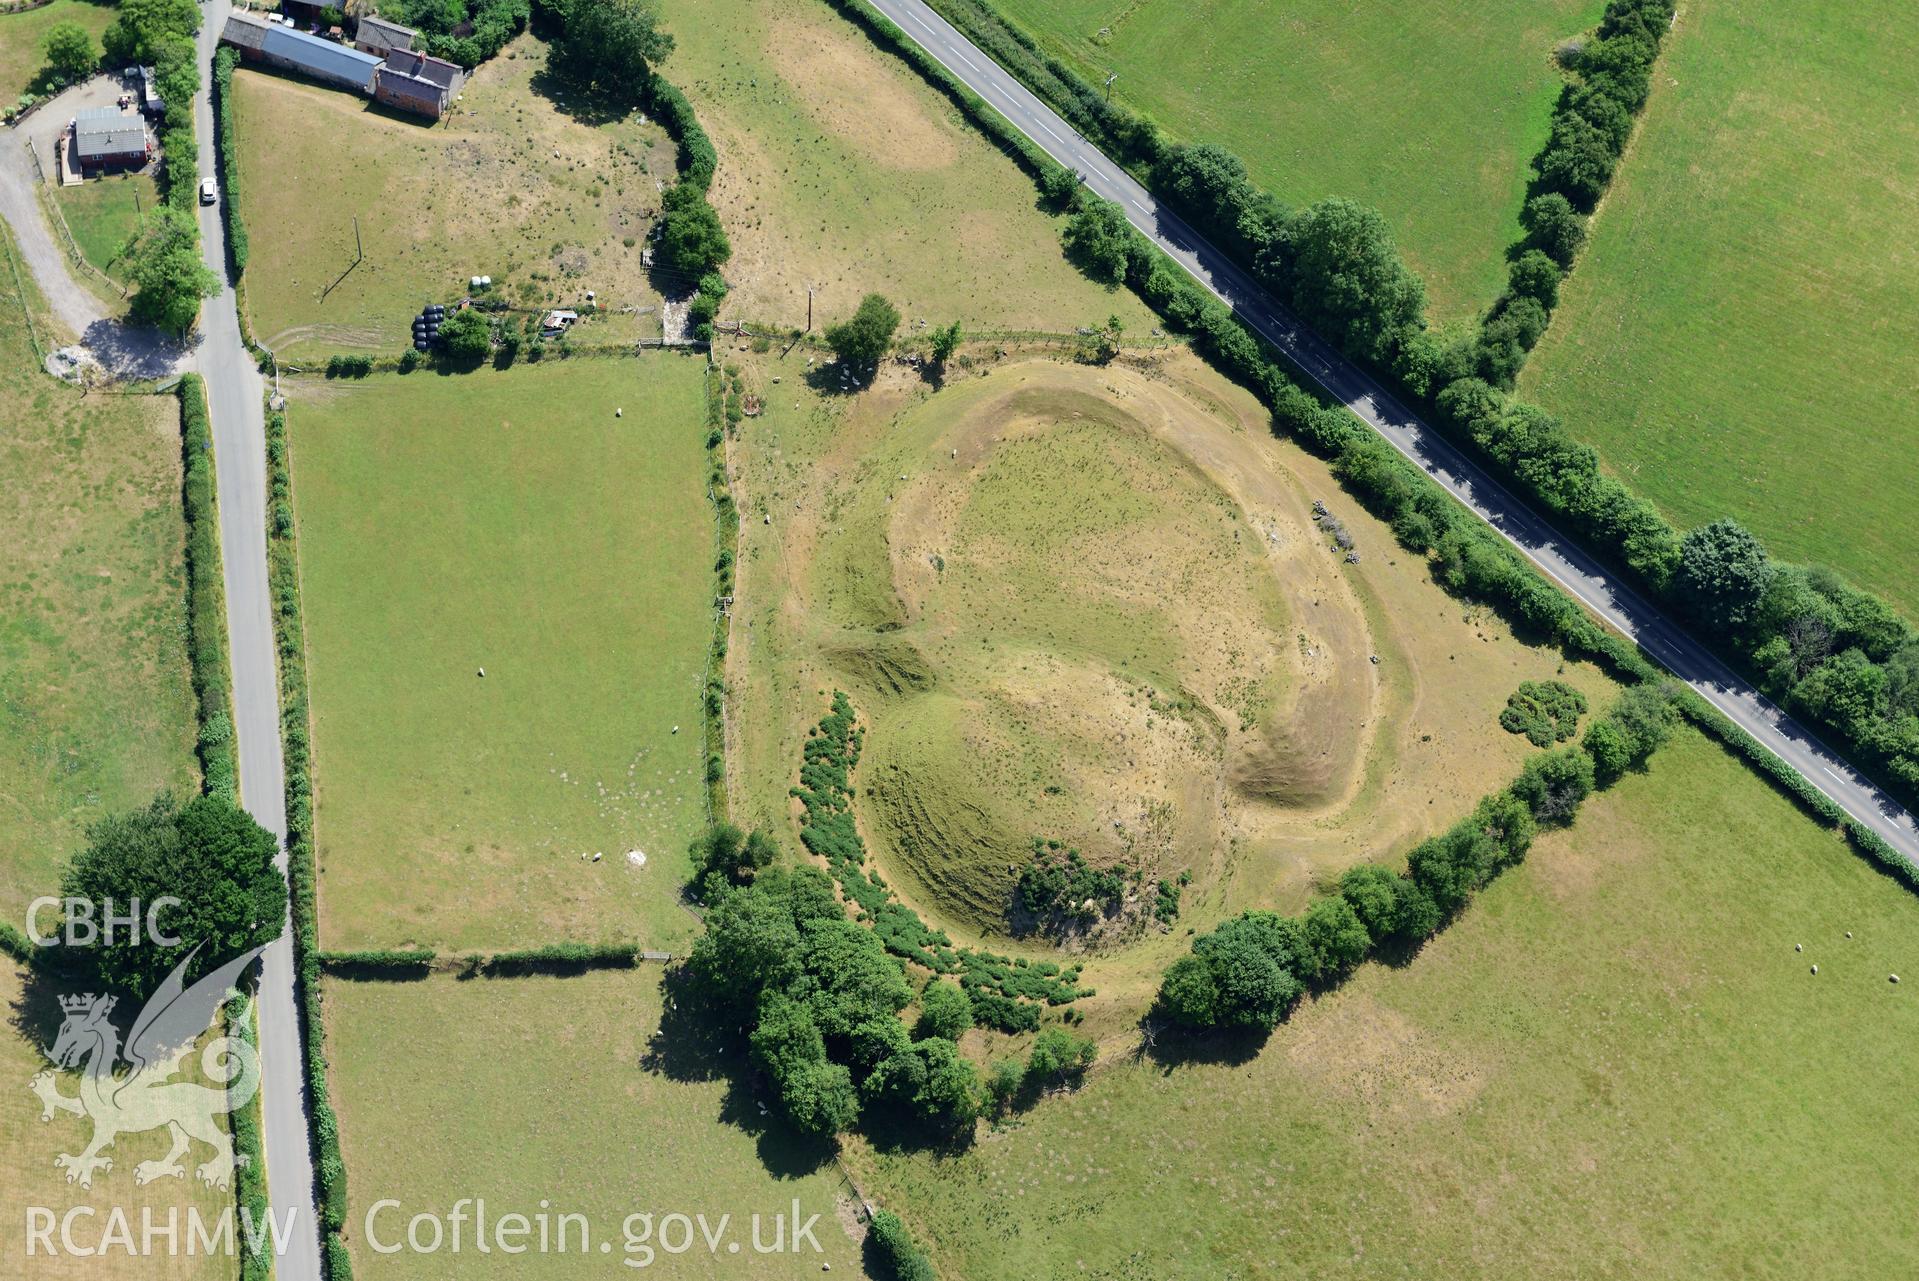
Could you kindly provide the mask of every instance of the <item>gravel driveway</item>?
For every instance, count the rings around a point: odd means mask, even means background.
[[[51,178],[58,136],[80,108],[113,104],[120,89],[116,81],[100,76],[58,95],[16,128],[0,130],[0,214],[10,226],[21,259],[58,323],[73,335],[101,365],[118,378],[161,378],[175,372],[192,348],[156,330],[124,323],[111,314],[106,304],[78,280],[58,233],[47,222],[34,191],[41,179],[27,144],[30,138]]]

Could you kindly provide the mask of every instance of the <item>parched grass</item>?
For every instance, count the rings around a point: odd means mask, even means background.
[[[1909,892],[1876,873],[1717,748],[1689,731],[1659,754],[1651,771],[1588,803],[1572,831],[1548,836],[1403,969],[1369,965],[1331,997],[1302,1009],[1248,1062],[1103,1068],[1078,1096],[1048,1102],[1011,1131],[954,1160],[855,1154],[870,1196],[904,1216],[947,1274],[979,1281],[1040,1275],[1354,1277],[1561,1275],[1575,1258],[1583,1275],[1661,1278],[1910,1275],[1919,1264],[1919,1241],[1895,1224],[1913,1189],[1909,1155],[1919,1128],[1900,1076],[1919,1026],[1908,966],[1919,945],[1919,912]]]
[[[1906,107],[1919,96],[1919,27],[1848,23],[1839,11],[1726,0],[1684,6],[1633,149],[1592,227],[1591,243],[1521,384],[1525,393],[1561,415],[1619,471],[1683,526],[1732,515],[1752,526],[1784,558],[1830,563],[1910,614],[1919,609],[1919,525],[1910,498],[1919,486],[1919,259],[1910,229],[1919,221],[1919,122]]]
[[[179,406],[173,397],[87,396],[37,373],[13,276],[0,266],[0,474],[8,478],[0,502],[0,915],[19,928],[31,898],[57,891],[61,866],[83,841],[85,825],[112,810],[138,805],[164,787],[188,793],[195,787],[193,701],[187,664]],[[47,1125],[28,1082],[48,1065],[44,1054],[59,1026],[58,992],[9,961],[0,961],[0,1083],[0,1204],[11,1221],[0,1235],[0,1275],[32,1281],[55,1278],[161,1278],[206,1281],[238,1275],[233,1259],[29,1256],[23,1231],[27,1206],[47,1207],[57,1216],[90,1205],[101,1217],[77,1220],[77,1245],[97,1244],[111,1207],[122,1207],[137,1228],[143,1207],[164,1220],[170,1207],[196,1207],[210,1223],[232,1199],[188,1179],[136,1186],[133,1166],[165,1155],[165,1134],[127,1135],[113,1145],[114,1169],[98,1175],[90,1192],[68,1184],[53,1157],[82,1151],[90,1136],[89,1122],[63,1113]],[[59,1084],[68,1097],[78,1092],[70,1073]]]
[[[0,1201],[13,1221],[0,1236],[0,1272],[13,1281],[224,1281],[239,1276],[238,1254],[187,1254],[189,1211],[197,1214],[209,1233],[216,1230],[222,1213],[235,1213],[235,1241],[241,1240],[232,1194],[209,1186],[196,1179],[194,1167],[209,1158],[211,1151],[196,1141],[182,1160],[184,1176],[137,1184],[135,1166],[165,1157],[170,1145],[165,1129],[119,1135],[106,1153],[113,1161],[113,1169],[96,1173],[90,1190],[66,1182],[66,1171],[54,1165],[56,1154],[79,1154],[92,1137],[92,1121],[58,1111],[51,1122],[42,1123],[40,1101],[27,1085],[50,1065],[44,1054],[62,1019],[57,1000],[69,990],[31,979],[11,960],[0,959],[0,1003],[9,1021],[0,1034],[0,1118]],[[82,1250],[110,1246],[89,1258],[68,1251],[55,1226],[51,1255],[42,1241],[30,1244],[24,1232],[30,1207],[49,1210],[57,1223],[72,1212],[72,1245]],[[162,1238],[149,1251],[142,1241],[143,1213],[161,1227],[176,1216],[178,1251],[171,1254]],[[117,1210],[131,1230],[131,1246],[112,1246],[108,1240],[110,1218]],[[79,1094],[78,1074],[66,1071],[57,1079],[58,1092],[70,1098]],[[196,1056],[188,1060],[185,1079],[198,1079]]]
[[[679,44],[663,69],[692,99],[721,156],[713,197],[735,249],[725,274],[738,285],[724,313],[798,328],[806,323],[809,286],[814,290],[815,328],[846,318],[867,291],[886,293],[911,325],[961,321],[968,327],[1060,332],[1101,322],[1115,312],[1135,335],[1147,332],[1156,322],[1133,295],[1101,289],[1065,261],[1059,246],[1059,221],[1037,211],[1032,181],[899,60],[878,49],[864,32],[817,0],[667,0],[663,20]]]
[[[688,871],[684,847],[703,821],[700,681],[711,634],[713,519],[704,494],[703,364],[695,358],[657,352],[642,358],[561,361],[460,375],[382,375],[363,382],[300,384],[288,413],[313,705],[322,942],[333,949],[397,946],[499,950],[559,941],[626,942],[671,949],[697,928],[675,900]],[[627,862],[632,849],[647,855],[643,870]]]
[[[1101,865],[1123,859],[1165,877],[1193,869],[1176,933],[1107,940],[1086,970],[1088,1030],[1127,1037],[1163,967],[1188,945],[1183,930],[1253,906],[1298,911],[1321,881],[1440,829],[1517,772],[1531,747],[1497,729],[1497,713],[1520,680],[1566,679],[1602,705],[1617,689],[1604,675],[1516,638],[1485,612],[1446,597],[1384,527],[1347,503],[1324,465],[1272,436],[1258,403],[1181,352],[1098,369],[975,351],[938,392],[900,373],[857,397],[819,396],[797,381],[798,357],[738,358],[767,408],[731,447],[743,494],[741,590],[729,679],[739,691],[731,756],[735,821],[790,834],[794,762],[833,689],[847,690],[868,731],[856,784],[862,830],[881,874],[912,908],[961,942],[1051,955],[1051,943],[1007,941],[1006,900],[1035,837],[1062,840]],[[1313,499],[1325,500],[1355,539],[1361,561],[1349,565],[1310,518]]]
[[[135,231],[140,212],[155,208],[159,200],[155,179],[145,174],[120,174],[92,180],[78,186],[54,188],[55,197],[85,260],[118,281],[126,279],[116,256]]]
[[[1546,138],[1548,115],[1562,80],[1550,61],[1554,45],[1598,20],[1600,0],[1508,0],[1476,5],[1354,4],[1347,0],[1206,0],[1196,4],[1138,3],[1133,0],[994,0],[995,5],[1096,86],[1117,71],[1116,97],[1149,115],[1178,140],[1221,144],[1244,159],[1254,179],[1290,202],[1344,195],[1375,206],[1385,215],[1407,260],[1428,284],[1435,320],[1466,320],[1492,300],[1506,280],[1503,250],[1514,238],[1531,159]]]
[[[22,14],[0,15],[0,101],[9,105],[24,92],[46,66],[45,39],[52,27],[64,22],[74,22],[86,29],[98,44],[100,36],[118,13],[114,6],[89,0],[55,0],[51,5]]]
[[[235,73],[234,88],[243,217],[249,230],[248,297],[253,328],[260,340],[293,360],[352,348],[398,353],[409,344],[409,321],[426,302],[457,299],[474,275],[489,275],[517,306],[580,302],[591,288],[602,308],[658,307],[642,261],[642,244],[658,204],[657,183],[674,179],[674,149],[661,128],[632,119],[596,127],[568,117],[533,86],[546,60],[546,45],[525,35],[470,77],[455,110],[438,126],[387,111],[366,99],[244,67]],[[582,342],[658,335],[656,315],[595,320],[577,332]],[[356,267],[356,218],[365,256]]]
[[[195,786],[193,700],[187,661],[179,409],[174,397],[82,395],[37,371],[13,277],[0,265],[0,477],[0,606],[0,912],[18,924],[30,898],[55,890],[64,860],[82,843],[85,826],[111,811],[142,803],[164,787],[188,794]]]
[[[334,1091],[352,1183],[349,1232],[356,1276],[371,1281],[482,1277],[555,1278],[622,1274],[715,1278],[794,1277],[831,1263],[834,1275],[859,1275],[859,1252],[835,1216],[842,1182],[822,1152],[800,1148],[770,1126],[734,1071],[741,1061],[702,1042],[702,1031],[675,1017],[663,1033],[660,970],[649,968],[571,978],[327,984]],[[404,1239],[406,1220],[422,1210],[442,1214],[465,1197],[484,1198],[488,1216],[585,1214],[592,1229],[588,1252],[480,1256],[469,1235],[464,1253],[376,1255],[361,1228],[369,1209],[382,1198],[400,1201],[374,1223],[384,1240]],[[799,1222],[819,1216],[811,1231],[822,1252],[759,1254],[753,1249],[752,1215],[762,1215],[760,1243],[773,1244],[773,1214],[791,1216],[797,1200]],[[695,1229],[692,1249],[675,1255],[660,1248],[663,1217],[704,1215],[709,1230],[729,1216],[717,1254],[711,1254]],[[622,1224],[633,1214],[651,1215],[653,1257],[628,1249]]]

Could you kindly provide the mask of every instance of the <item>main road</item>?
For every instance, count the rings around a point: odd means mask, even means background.
[[[276,653],[267,570],[266,523],[267,482],[262,378],[240,337],[235,291],[227,285],[203,308],[196,364],[206,382],[212,420],[242,805],[280,841],[279,867],[286,869],[286,829]],[[306,1097],[305,1060],[297,1008],[290,921],[265,952],[257,1008],[261,1047],[263,1128],[271,1213],[275,1224],[292,1223],[292,1230],[274,1263],[278,1281],[319,1281],[322,1275]],[[197,44],[205,87],[194,103],[201,175],[216,175],[214,122],[210,102],[212,57],[229,11],[228,0],[206,0]],[[225,233],[220,204],[198,210],[206,264],[225,282]]]
[[[1306,376],[1334,397],[1495,529],[1558,584],[1705,698],[1859,822],[1919,867],[1919,829],[1911,815],[1809,731],[1754,689],[1701,644],[1436,433],[1365,373],[1301,325],[1259,285],[1002,68],[920,0],[870,0],[876,8],[1058,163],[1081,174],[1088,189],[1122,207],[1129,221],[1288,358]]]

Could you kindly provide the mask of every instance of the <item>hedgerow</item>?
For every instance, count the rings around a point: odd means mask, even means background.
[[[1459,914],[1477,892],[1502,870],[1523,860],[1540,826],[1567,826],[1596,786],[1608,786],[1630,769],[1640,768],[1667,737],[1679,712],[1680,687],[1648,685],[1630,688],[1594,727],[1606,726],[1618,749],[1617,758],[1604,767],[1595,757],[1591,740],[1532,757],[1512,785],[1483,799],[1472,814],[1441,834],[1421,842],[1408,854],[1405,873],[1366,863],[1344,873],[1336,893],[1316,899],[1298,919],[1263,911],[1246,912],[1195,939],[1190,952],[1167,969],[1155,1009],[1178,1026],[1194,1030],[1217,1028],[1267,1030],[1284,1020],[1303,991],[1335,986],[1363,959],[1380,951],[1413,948]]]
[[[929,1260],[899,1218],[888,1210],[876,1210],[869,1225],[870,1237],[882,1268],[889,1269],[892,1281],[936,1281],[936,1274]]]
[[[183,374],[178,389],[182,422],[183,504],[185,519],[189,666],[197,711],[197,752],[207,793],[238,803],[238,766],[234,736],[216,481],[209,414],[201,375]]]
[[[212,98],[217,159],[223,196],[223,217],[227,239],[227,260],[234,280],[244,275],[249,257],[249,244],[240,206],[241,189],[232,98],[232,81],[238,54],[233,48],[223,46],[217,51],[213,64]]]
[[[1092,993],[1077,986],[1080,971],[953,945],[945,933],[929,928],[917,914],[899,902],[878,874],[865,866],[865,848],[853,818],[851,775],[859,756],[864,733],[844,692],[835,692],[830,710],[806,740],[799,784],[790,793],[802,802],[801,840],[807,849],[823,859],[862,922],[870,925],[888,951],[938,974],[956,976],[971,1000],[979,1023],[1009,1032],[1029,1031],[1039,1026],[1041,1005],[1060,1006]]]
[[[284,413],[269,411],[266,418],[268,477],[267,544],[269,583],[279,667],[288,865],[296,996],[305,1055],[311,1145],[324,1261],[331,1281],[351,1281],[350,1258],[340,1237],[347,1220],[347,1180],[327,1073],[317,918],[317,871],[314,851],[309,709],[304,636]]]

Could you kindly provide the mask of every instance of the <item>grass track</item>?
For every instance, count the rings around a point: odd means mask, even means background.
[[[1436,322],[1471,319],[1505,284],[1504,248],[1518,235],[1517,218],[1532,158],[1546,137],[1548,115],[1561,81],[1549,58],[1555,44],[1598,20],[1600,0],[1503,0],[1477,5],[1361,4],[1338,0],[995,0],[995,4],[1096,85],[1115,70],[1119,97],[1151,116],[1181,141],[1219,143],[1241,156],[1255,180],[1293,203],[1339,195],[1374,205],[1386,216],[1410,265],[1426,280]]]
[[[1873,871],[1713,745],[1687,730],[1640,776],[1588,804],[1573,832],[1547,837],[1403,970],[1369,965],[1333,997],[1301,1010],[1252,1061],[1240,1065],[1108,1067],[1078,1097],[1048,1102],[1017,1129],[956,1160],[857,1155],[872,1194],[901,1210],[950,1274],[978,1281],[1039,1275],[1349,1277],[1565,1275],[1573,1258],[1581,1275],[1665,1278],[1911,1275],[1919,1250],[1899,1213],[1919,1189],[1909,1157],[1919,1126],[1902,1081],[1919,1023],[1909,972],[1919,951],[1919,913],[1910,894]]]
[[[308,384],[289,413],[313,699],[323,941],[330,947],[423,945],[495,949],[562,940],[638,940],[650,947],[676,947],[694,928],[674,902],[685,873],[685,845],[702,821],[699,687],[710,631],[713,520],[704,493],[702,361],[659,352],[643,359],[553,360],[500,373],[386,375],[356,384]],[[649,856],[644,871],[628,867],[624,852],[637,846]]]
[[[1912,232],[1919,214],[1919,29],[1898,5],[1856,11],[1733,0],[1701,0],[1684,6],[1635,145],[1592,229],[1592,240],[1522,381],[1523,392],[1561,415],[1639,489],[1686,527],[1731,514],[1758,530],[1781,557],[1829,563],[1911,614],[1919,609],[1919,523],[1911,504],[1919,472],[1919,258]]]

